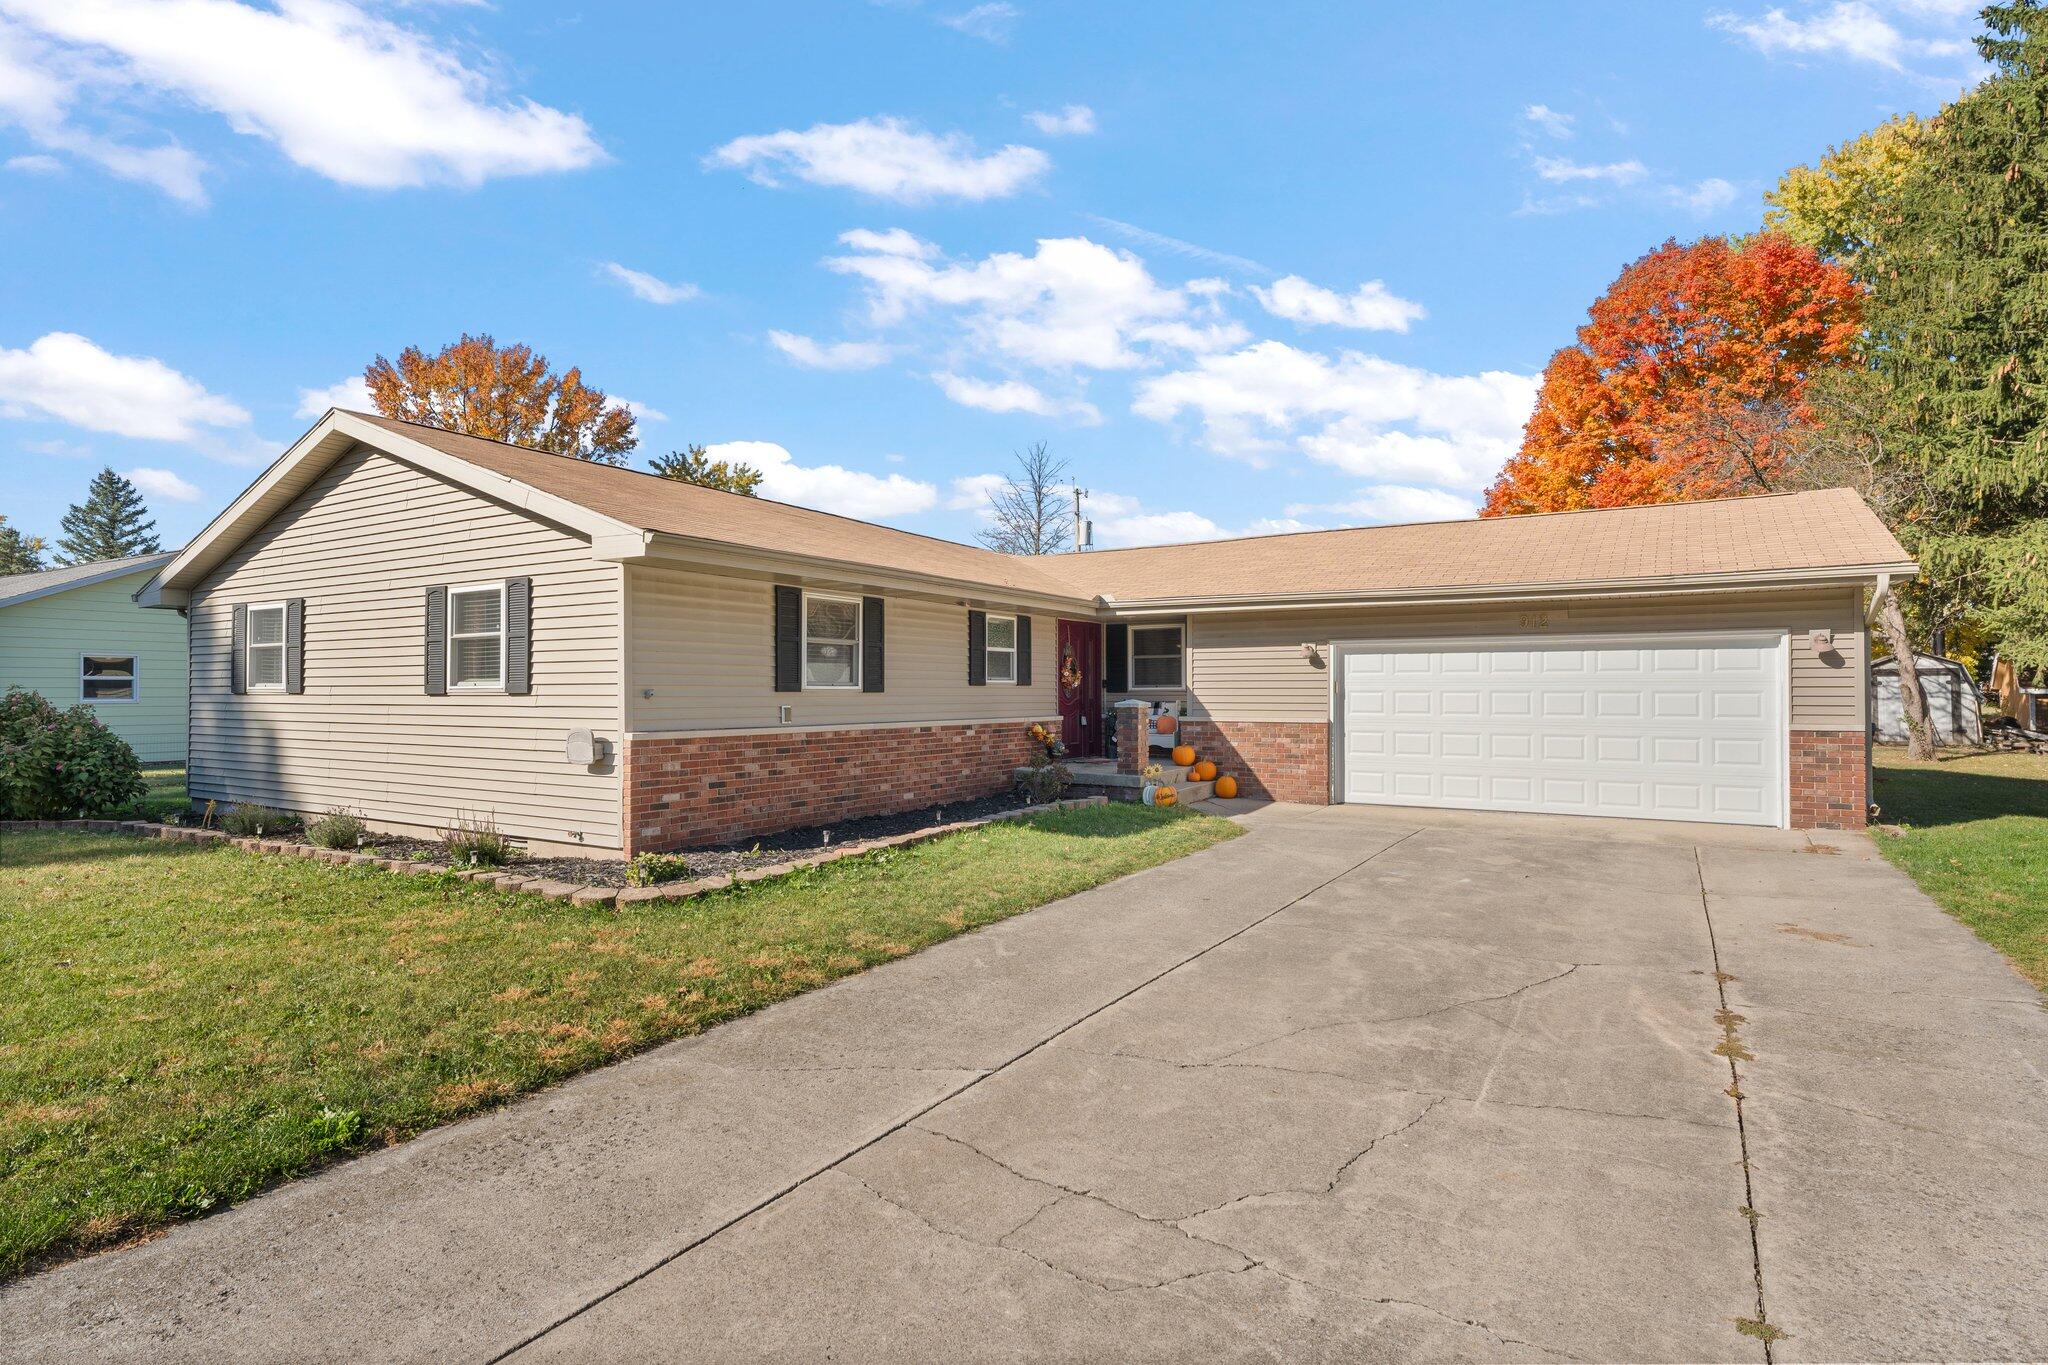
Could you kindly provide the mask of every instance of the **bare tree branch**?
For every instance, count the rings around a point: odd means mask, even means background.
[[[978,538],[990,548],[1008,554],[1029,555],[1057,553],[1071,545],[1071,531],[1065,499],[1068,486],[1066,462],[1051,457],[1044,441],[1014,455],[1018,471],[1007,477],[1003,485],[989,493],[989,513],[992,524],[978,533]]]

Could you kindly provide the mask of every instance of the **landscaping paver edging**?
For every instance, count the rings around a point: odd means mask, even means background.
[[[978,827],[1054,812],[1107,804],[1107,798],[1099,795],[1055,801],[848,844],[770,867],[640,887],[619,888],[528,876],[501,868],[460,868],[273,839],[231,836],[222,831],[142,821],[76,819],[0,821],[0,833],[42,831],[121,834],[194,844],[225,843],[248,852],[305,857],[335,865],[371,867],[409,875],[448,875],[492,886],[501,891],[534,894],[579,905],[622,907],[701,896],[742,884],[765,881],[882,849],[910,846]]]

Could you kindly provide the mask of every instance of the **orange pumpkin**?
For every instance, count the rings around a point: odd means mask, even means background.
[[[1155,790],[1153,804],[1158,807],[1169,807],[1177,804],[1177,788],[1170,786],[1161,786]]]
[[[1238,785],[1235,779],[1227,774],[1215,778],[1213,790],[1215,797],[1226,799],[1234,798],[1237,794]]]
[[[1192,767],[1196,761],[1196,753],[1192,746],[1184,745],[1178,745],[1171,752],[1172,761],[1176,767]]]
[[[1194,781],[1209,781],[1215,778],[1217,774],[1216,765],[1210,761],[1204,760],[1193,765],[1191,776]]]
[[[1165,734],[1172,734],[1177,729],[1177,718],[1169,714],[1163,714],[1155,717],[1153,724],[1156,733]]]

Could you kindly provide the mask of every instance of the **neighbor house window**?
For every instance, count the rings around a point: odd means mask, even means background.
[[[1135,627],[1130,630],[1131,684],[1136,689],[1178,689],[1183,686],[1183,629],[1180,625]]]
[[[861,604],[859,600],[806,594],[804,604],[804,685],[806,689],[851,689],[860,687],[861,637]]]
[[[986,653],[986,677],[989,682],[1014,683],[1016,676],[1016,649],[1017,621],[1014,616],[989,615],[986,619],[985,647]]]
[[[505,686],[505,591],[503,583],[451,588],[448,595],[448,662],[450,687],[484,691]]]
[[[244,678],[249,691],[283,691],[285,686],[286,608],[284,603],[250,605],[247,615],[247,636]]]
[[[136,660],[134,656],[103,654],[82,655],[81,666],[80,697],[85,702],[131,702],[137,700],[137,683]]]

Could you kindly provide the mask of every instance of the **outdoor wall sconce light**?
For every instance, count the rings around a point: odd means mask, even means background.
[[[1835,649],[1833,630],[1825,628],[1816,628],[1809,632],[1809,643],[1814,653],[1822,654],[1831,653]]]

